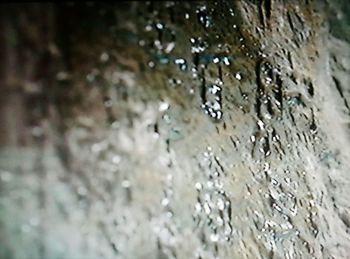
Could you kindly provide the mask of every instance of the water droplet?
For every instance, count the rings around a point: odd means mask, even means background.
[[[112,158],[112,162],[115,164],[119,164],[121,160],[120,156],[116,155],[115,154]]]
[[[215,84],[213,84],[208,87],[204,96],[203,101],[202,108],[204,109],[205,113],[209,115],[212,118],[219,120],[221,119],[223,114],[222,111],[221,98],[221,94],[222,88]]]
[[[195,184],[195,187],[198,191],[202,189],[202,184],[198,182]]]
[[[206,6],[203,6],[196,10],[197,16],[199,22],[204,28],[208,28],[212,26],[212,17],[208,15],[206,9],[207,9]]]
[[[169,57],[165,55],[163,55],[159,56],[159,60],[158,58],[160,64],[169,64],[170,60]]]
[[[150,68],[154,68],[155,66],[155,62],[151,61],[150,62],[149,60],[148,65]]]
[[[161,202],[162,206],[164,206],[164,207],[168,205],[169,203],[169,199],[167,198],[163,198]]]
[[[240,81],[242,78],[241,74],[238,72],[235,74],[235,78]]]
[[[175,59],[174,62],[175,64],[179,66],[180,70],[184,71],[187,70],[187,62],[186,60],[182,58],[177,58],[179,59]]]
[[[200,203],[196,203],[195,206],[195,211],[198,213],[202,211],[202,207]]]
[[[161,23],[157,23],[156,26],[157,29],[162,30],[164,27],[165,26]]]
[[[231,8],[229,8],[229,12],[231,16],[234,16],[235,15],[233,9]]]
[[[205,213],[209,215],[211,213],[211,209],[208,203],[206,202],[205,201],[203,208],[204,206],[204,209]]]
[[[104,63],[108,61],[109,60],[109,56],[107,52],[103,52],[100,57],[100,61]]]
[[[223,219],[219,216],[217,216],[216,219],[218,225],[221,226],[222,226],[224,222]]]
[[[145,31],[147,31],[148,32],[153,30],[153,27],[149,24],[145,26]]]
[[[162,112],[166,111],[169,107],[169,104],[165,102],[161,102],[159,106],[159,111]]]
[[[225,208],[225,203],[223,199],[219,198],[217,201],[217,205],[219,210],[224,210]]]
[[[139,44],[138,42],[139,46],[145,46],[146,43],[145,40],[139,40]]]
[[[264,130],[265,129],[265,125],[263,121],[262,120],[258,120],[257,125],[258,125],[260,130]]]
[[[219,235],[217,234],[211,234],[210,236],[210,240],[213,242],[218,242],[219,240]]]
[[[257,138],[253,135],[251,135],[251,142],[254,143],[255,143],[256,139]]]
[[[122,185],[123,188],[130,188],[131,184],[129,180],[123,180],[121,185]]]
[[[207,181],[207,187],[210,189],[212,189],[214,185],[213,181]]]
[[[228,57],[225,56],[225,58],[224,56],[222,60],[225,65],[229,66],[230,65],[230,61]]]
[[[213,63],[215,63],[215,64],[220,62],[220,59],[218,57],[214,57],[213,59]]]
[[[192,45],[191,48],[191,53],[200,53],[205,51],[209,44],[200,37],[197,38],[190,38],[190,41]],[[205,57],[199,57],[202,59],[201,64],[203,61],[203,59],[207,58]]]

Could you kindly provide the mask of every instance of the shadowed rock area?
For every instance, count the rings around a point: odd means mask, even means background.
[[[0,81],[1,85],[0,106],[0,258],[57,258],[80,259],[107,258],[144,259],[189,258],[205,259],[218,258],[350,258],[350,106],[350,27],[347,1],[320,1],[241,0],[237,1],[179,2],[123,2],[111,4],[86,3],[82,4],[2,4],[0,19]]]

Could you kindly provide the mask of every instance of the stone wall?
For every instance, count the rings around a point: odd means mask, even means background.
[[[1,94],[0,109],[2,124],[0,135],[0,258],[322,258],[346,258],[350,257],[349,162],[349,104],[350,52],[346,29],[349,24],[339,1],[311,1],[243,0],[211,2],[136,2],[109,4],[4,4],[1,13]],[[343,25],[334,33],[334,24]]]

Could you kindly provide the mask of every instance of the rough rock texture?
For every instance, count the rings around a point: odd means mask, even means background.
[[[64,5],[40,4],[3,5],[1,12],[1,88],[0,108],[2,124],[0,135],[0,258],[311,258],[350,258],[350,165],[349,129],[350,117],[350,64],[349,25],[345,10],[346,2],[322,1],[315,3],[311,1],[243,0],[214,2],[179,2]]]

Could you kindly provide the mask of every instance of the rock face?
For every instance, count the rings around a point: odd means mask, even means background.
[[[349,131],[350,73],[350,49],[346,32],[349,24],[340,2],[244,0],[213,2],[180,2],[65,5],[39,4],[4,5],[1,11],[2,54],[1,94],[0,205],[0,258],[334,258],[350,258],[350,165]],[[341,25],[334,35],[332,24]]]

